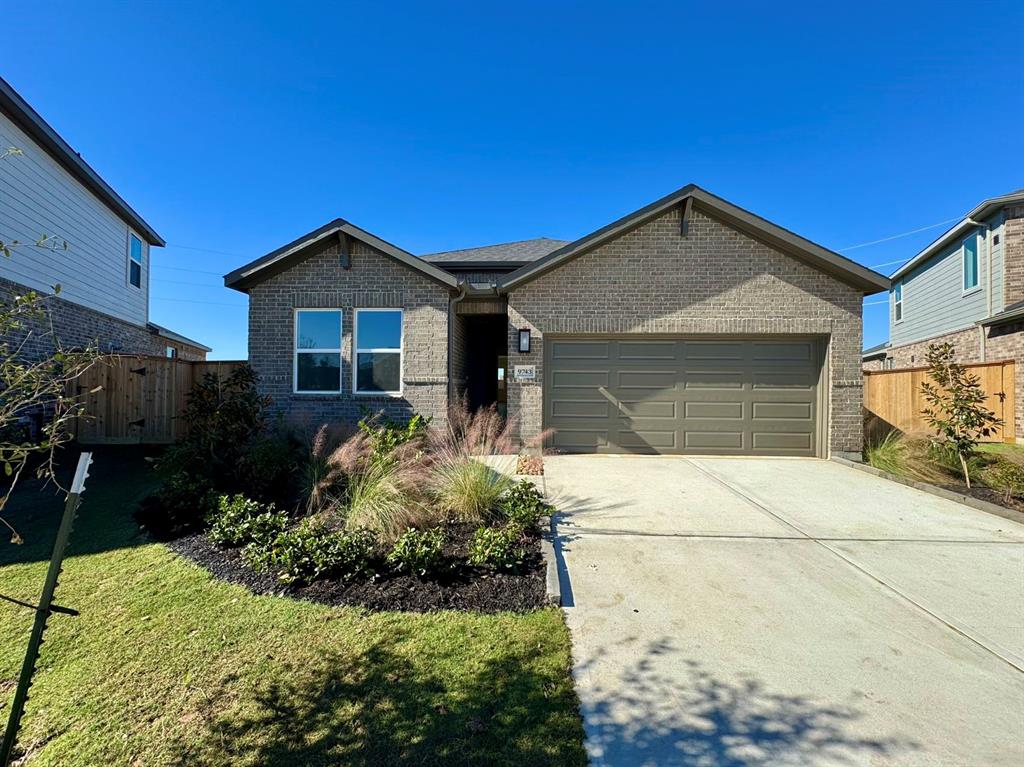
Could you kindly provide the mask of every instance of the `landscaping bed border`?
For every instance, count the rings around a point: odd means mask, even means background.
[[[855,469],[919,490],[928,494],[964,504],[975,509],[1018,523],[1024,524],[1024,513],[993,503],[935,485],[899,476],[864,463],[852,461],[837,456],[833,456],[829,459],[846,467]]]

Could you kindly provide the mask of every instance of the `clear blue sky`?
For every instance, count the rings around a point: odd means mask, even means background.
[[[573,239],[690,181],[835,250],[957,218],[982,199],[1024,186],[1020,133],[1024,118],[1024,3],[553,3],[194,3],[50,3],[4,2],[2,74],[171,244],[153,254],[151,319],[212,345],[218,358],[245,358],[246,297],[221,287],[220,275],[339,215],[415,253],[542,236]],[[871,266],[907,258],[942,230],[936,229],[845,253]],[[886,310],[876,295],[865,308],[867,346],[887,338]]]

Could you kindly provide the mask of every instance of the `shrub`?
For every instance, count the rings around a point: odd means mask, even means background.
[[[230,496],[223,495],[218,498],[218,507],[209,517],[210,526],[208,534],[213,541],[223,546],[235,547],[253,543],[265,543],[272,540],[286,529],[288,521],[287,515],[274,509],[273,505],[266,506],[241,495]]]
[[[423,490],[427,477],[427,469],[420,448],[411,442],[406,442],[381,457],[370,451],[349,476],[346,498],[345,525],[348,529],[366,528],[374,531],[389,541],[394,541],[404,530],[429,520],[430,516],[424,503]]]
[[[472,565],[486,567],[496,570],[513,570],[522,566],[526,556],[526,551],[523,545],[523,529],[518,525],[511,522],[500,527],[484,527],[477,530],[470,548],[468,560]]]
[[[1001,460],[986,472],[985,477],[988,484],[994,488],[1001,491],[1004,504],[1009,504],[1014,497],[1024,497],[1024,466],[1010,461]]]
[[[444,541],[444,531],[440,527],[426,530],[410,529],[400,535],[386,558],[387,563],[397,571],[422,576],[440,571],[444,563],[443,551]]]
[[[382,458],[390,454],[400,446],[413,441],[420,441],[425,437],[431,419],[415,413],[405,424],[397,422],[379,413],[374,416],[361,419],[358,423],[359,430],[365,434],[369,441],[373,459]]]
[[[543,496],[533,483],[528,480],[522,480],[514,483],[500,500],[500,509],[507,520],[514,523],[527,530],[531,530],[536,528],[541,517],[550,515],[554,510],[552,506],[544,501]]]
[[[274,572],[281,583],[290,586],[308,584],[323,578],[336,578],[345,581],[372,574],[372,558],[377,546],[377,538],[371,531],[357,530],[345,532],[330,531],[317,524],[307,522],[281,533],[264,545],[250,544],[244,551],[245,558],[255,570]]]
[[[217,497],[204,478],[194,476],[181,472],[168,478],[157,492],[153,512],[154,516],[159,515],[160,519],[148,519],[144,522],[150,529],[161,535],[173,536],[193,532],[204,528],[207,518],[216,507]]]
[[[236,483],[248,496],[265,503],[272,503],[292,507],[297,495],[300,464],[300,446],[298,442],[282,433],[258,437],[248,446],[237,466]]]
[[[431,486],[436,503],[443,511],[459,520],[478,523],[492,519],[496,516],[499,500],[513,484],[512,478],[495,470],[483,462],[472,457],[456,456],[442,460],[432,467]]]

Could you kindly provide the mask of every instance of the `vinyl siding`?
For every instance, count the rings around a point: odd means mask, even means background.
[[[138,325],[145,325],[148,317],[149,247],[143,239],[143,264],[141,286],[137,288],[128,284],[127,245],[128,225],[65,170],[5,115],[0,114],[0,150],[15,146],[25,154],[0,160],[0,240],[26,243],[9,258],[0,257],[0,276],[35,289],[47,290],[59,282],[64,299]],[[43,233],[68,241],[68,250],[54,251],[31,246]]]
[[[988,297],[988,259],[992,259],[992,312],[1001,311],[1003,302],[1002,243],[991,249],[991,238],[999,229],[989,232],[986,243],[979,248],[979,279],[980,289],[965,295],[962,288],[963,280],[961,247],[963,238],[950,245],[902,278],[903,290],[903,321],[895,322],[894,295],[890,290],[890,338],[892,346],[896,346],[928,338],[970,326],[989,315]]]

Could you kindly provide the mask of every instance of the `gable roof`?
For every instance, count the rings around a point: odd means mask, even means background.
[[[513,289],[627,232],[681,204],[693,204],[732,226],[760,240],[818,268],[867,293],[873,293],[888,289],[891,283],[885,276],[795,234],[706,191],[695,185],[690,184],[573,242],[505,276],[497,285],[501,291]]]
[[[166,244],[159,234],[85,162],[76,151],[4,80],[0,77],[0,110],[5,114],[49,154],[67,171],[114,212],[123,219],[151,245],[161,247]]]
[[[568,244],[568,241],[542,237],[538,238],[428,254],[420,257],[432,263],[448,265],[500,265],[504,266],[512,264],[519,266],[535,261]]]
[[[895,280],[903,276],[958,238],[964,235],[971,229],[980,225],[983,220],[991,216],[1007,205],[1024,204],[1024,188],[1004,195],[984,200],[973,209],[959,222],[941,235],[902,266],[892,273],[890,279]]]
[[[342,219],[338,218],[255,260],[224,276],[224,286],[245,292],[254,285],[287,269],[311,255],[313,247],[326,241],[333,236],[347,235],[361,241],[404,265],[449,288],[457,288],[458,282],[455,276],[409,253]]]
[[[162,326],[152,322],[148,322],[147,325],[151,332],[160,337],[173,341],[189,345],[200,349],[206,352],[212,352],[211,348],[199,342],[170,330]]]

